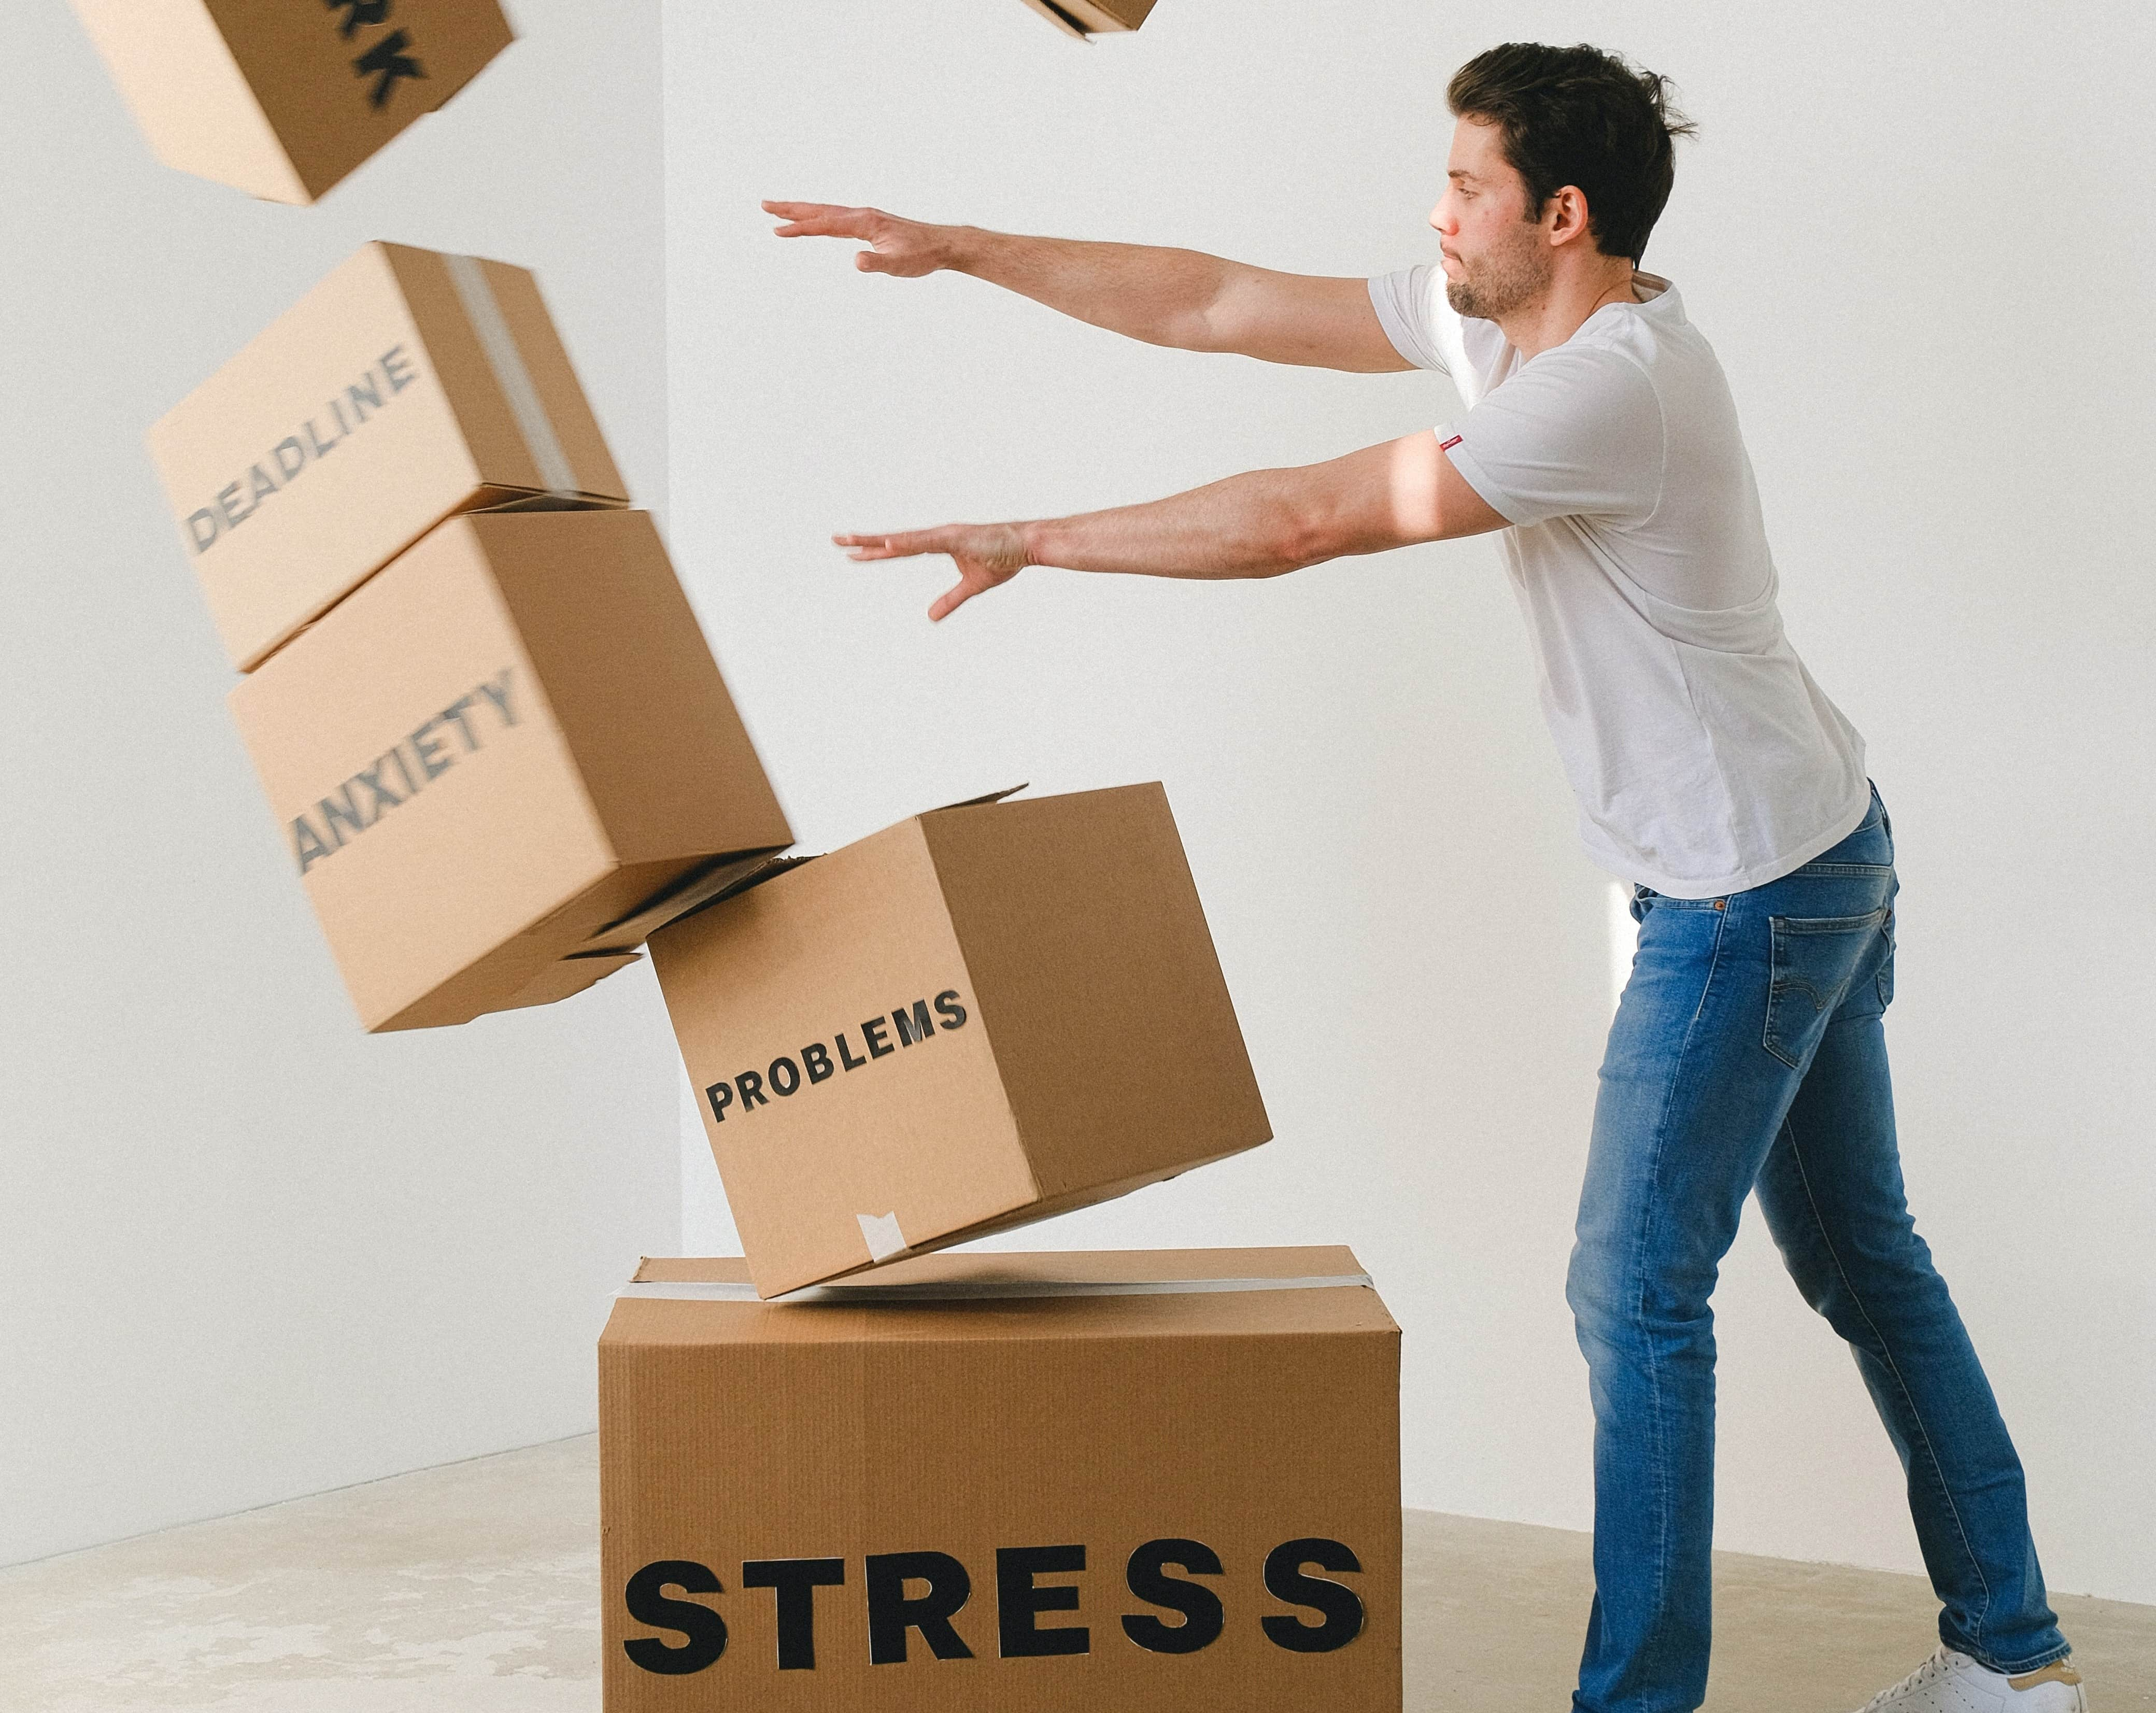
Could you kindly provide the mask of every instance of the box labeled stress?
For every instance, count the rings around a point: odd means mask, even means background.
[[[365,1027],[391,1029],[462,1023],[485,1013],[563,998],[626,965],[650,926],[689,904],[684,887],[711,886],[791,842],[786,822],[648,514],[613,510],[459,516],[432,533],[234,688],[231,706],[264,786],[295,869],[309,894]]]
[[[614,1310],[599,1346],[606,1705],[612,1713],[679,1713],[727,1705],[781,1713],[1137,1713],[1215,1706],[1249,1713],[1397,1713],[1401,1703],[1398,1329],[1349,1250],[1306,1249],[928,1257],[779,1305],[755,1302],[742,1262],[649,1261]]]
[[[568,506],[626,505],[629,495],[531,274],[506,264],[389,244],[370,244],[350,259],[151,430],[150,446],[184,546],[234,664],[249,670],[447,516],[523,500]]]
[[[921,815],[830,855],[780,866],[770,877],[654,935],[651,953],[757,1285],[770,1295],[1106,1199],[1262,1143],[1271,1132],[1166,794],[1157,784],[1019,802],[983,802]]]
[[[76,10],[156,155],[166,164],[280,203],[311,203],[417,121],[444,105],[514,39],[497,0],[74,0]]]

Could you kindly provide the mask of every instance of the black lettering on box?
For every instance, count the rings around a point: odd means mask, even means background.
[[[242,485],[235,481],[219,491],[216,499],[226,530],[236,529],[249,514],[246,511],[236,510]]]
[[[295,819],[291,824],[295,854],[303,878],[315,861],[328,859],[333,849],[322,838],[305,815]]]
[[[836,1034],[835,1042],[844,1069],[849,1072],[863,1067],[868,1063],[867,1059],[855,1057],[848,1044],[844,1033],[842,1030]]]
[[[426,779],[431,781],[447,771],[454,764],[454,757],[447,754],[445,746],[432,741],[428,736],[440,722],[438,718],[428,721],[411,734],[408,741],[413,754],[419,762]]]
[[[403,391],[417,379],[416,372],[400,342],[380,358],[380,367],[393,395]]]
[[[511,685],[514,669],[506,669],[495,680],[478,686],[479,692],[492,704],[501,718],[506,727],[513,728],[519,723],[519,716],[511,706]]]
[[[878,1018],[863,1023],[860,1027],[865,1045],[871,1059],[888,1056],[896,1050],[891,1044],[886,1033],[886,1025],[883,1018]]]
[[[733,1104],[734,1093],[732,1083],[722,1080],[709,1086],[706,1090],[715,1122],[722,1124],[725,1121],[726,1110]]]
[[[310,449],[317,461],[325,456],[339,444],[341,437],[333,437],[326,445],[320,439],[313,421],[311,418],[304,427]]]
[[[370,374],[346,388],[346,399],[352,408],[355,426],[363,424],[367,419],[367,409],[380,410],[382,403],[382,395]]]
[[[1202,1543],[1187,1539],[1162,1539],[1144,1544],[1133,1553],[1127,1570],[1127,1585],[1137,1598],[1182,1615],[1183,1623],[1172,1627],[1151,1614],[1125,1616],[1121,1624],[1132,1642],[1150,1652],[1179,1655],[1199,1652],[1219,1639],[1224,1629],[1224,1603],[1212,1589],[1165,1573],[1169,1567],[1195,1575],[1218,1577],[1224,1572],[1219,1556]]]
[[[223,530],[219,513],[214,510],[205,508],[191,514],[186,521],[196,553],[202,553],[215,542]],[[206,523],[208,526],[208,533],[205,536],[201,526]]]
[[[924,999],[915,1002],[910,1011],[901,1008],[892,1012],[891,1019],[896,1029],[900,1046],[907,1047],[933,1034],[936,1031],[931,1017],[928,1002]]]
[[[767,1067],[767,1074],[773,1092],[782,1097],[792,1096],[802,1085],[801,1072],[794,1059],[782,1055]]]
[[[273,448],[272,457],[283,480],[288,483],[305,469],[307,460],[306,452],[296,437],[289,437]],[[290,455],[289,460],[286,454],[289,449]]]
[[[665,1591],[675,1587],[690,1595],[722,1592],[719,1577],[706,1566],[690,1562],[660,1562],[644,1567],[630,1578],[624,1593],[630,1619],[649,1628],[675,1632],[685,1639],[680,1645],[670,1644],[652,1637],[624,1641],[624,1649],[633,1664],[656,1675],[689,1675],[706,1669],[725,1654],[728,1638],[726,1626],[718,1613],[701,1603],[672,1598]]]
[[[341,33],[346,39],[353,39],[361,26],[377,26],[387,22],[394,0],[324,0],[325,8],[330,11],[347,10],[347,15],[341,23]]]
[[[947,1660],[975,1657],[949,1621],[967,1605],[971,1595],[971,1578],[962,1562],[938,1551],[870,1555],[866,1561],[866,1587],[871,1659],[875,1665],[906,1663],[909,1631],[918,1629],[936,1659]],[[909,1582],[926,1582],[927,1592],[909,1599],[906,1591]]]
[[[953,1031],[964,1026],[969,1018],[965,1008],[958,1003],[959,996],[956,990],[947,990],[936,998],[934,1003],[936,1012],[943,1020],[942,1027],[947,1030]]]
[[[836,1074],[827,1049],[819,1042],[802,1049],[802,1059],[810,1085],[819,1084]]]
[[[474,697],[467,694],[443,710],[438,718],[440,724],[453,724],[457,727],[466,753],[475,752],[480,746],[467,716],[474,704]]]
[[[349,782],[336,794],[320,799],[317,807],[321,813],[325,830],[332,846],[341,849],[347,841],[346,830],[352,837],[365,831],[368,824],[352,799],[351,787]]]
[[[745,1113],[759,1105],[768,1104],[768,1098],[763,1090],[762,1075],[754,1071],[744,1071],[734,1080],[740,1095],[742,1110]]]
[[[262,465],[257,464],[250,469],[249,478],[250,500],[249,515],[260,506],[264,500],[273,495],[279,490],[278,485],[268,474]]]
[[[779,1670],[814,1669],[816,1666],[814,1639],[814,1590],[819,1587],[844,1586],[846,1578],[844,1558],[755,1561],[743,1564],[742,1587],[775,1590],[778,1664]]]
[[[360,770],[354,777],[352,786],[367,791],[372,796],[372,818],[369,824],[377,823],[388,808],[399,805],[403,800],[381,782],[380,774],[385,771],[387,756],[378,759],[373,770]]]
[[[421,62],[409,56],[407,51],[413,44],[408,32],[398,28],[353,61],[356,74],[361,78],[374,77],[376,81],[371,94],[372,105],[377,110],[386,108],[398,84],[402,80],[424,79],[427,74]]]
[[[1307,1654],[1328,1653],[1346,1647],[1362,1634],[1366,1615],[1361,1598],[1344,1585],[1306,1575],[1303,1567],[1312,1564],[1331,1573],[1358,1573],[1362,1568],[1355,1554],[1341,1542],[1319,1538],[1291,1541],[1276,1548],[1267,1558],[1264,1574],[1265,1587],[1277,1599],[1319,1613],[1322,1621],[1314,1626],[1287,1616],[1267,1616],[1262,1620],[1265,1635],[1284,1650]]]
[[[1082,1625],[1043,1629],[1036,1624],[1039,1613],[1079,1610],[1080,1590],[1073,1586],[1040,1587],[1035,1579],[1041,1575],[1079,1573],[1086,1569],[1086,1551],[1082,1545],[1001,1549],[996,1554],[1000,1655],[1006,1659],[1080,1655],[1090,1653],[1090,1631]]]

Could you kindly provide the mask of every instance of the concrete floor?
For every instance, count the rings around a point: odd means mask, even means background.
[[[586,1439],[408,1476],[0,1572],[0,1706],[36,1713],[121,1713],[147,1708],[221,1713],[598,1713],[597,1442]],[[1408,1708],[1415,1713],[1560,1713],[1566,1709],[1591,1584],[1584,1535],[1410,1511],[1408,1515]],[[1930,1651],[1935,1610],[1922,1582],[1907,1577],[1730,1555],[1719,1563],[1718,1653],[1709,1707],[1719,1713],[1849,1713]],[[2065,1598],[2059,1603],[2099,1713],[2156,1709],[2156,1608]]]

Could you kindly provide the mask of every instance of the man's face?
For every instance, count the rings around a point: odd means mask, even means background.
[[[1429,218],[1440,238],[1449,300],[1455,311],[1466,317],[1497,319],[1518,309],[1547,289],[1553,273],[1554,254],[1543,223],[1529,219],[1524,181],[1504,157],[1498,128],[1471,118],[1458,121],[1449,162],[1447,189]]]

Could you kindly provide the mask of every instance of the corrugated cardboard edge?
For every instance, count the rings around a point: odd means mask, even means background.
[[[267,200],[300,207],[315,202],[208,6],[194,4],[144,7],[116,0],[72,0],[75,11],[152,153],[162,164]],[[184,100],[175,99],[172,90],[184,88]]]
[[[1067,35],[1084,43],[1090,43],[1090,33],[1075,18],[1050,0],[1025,0],[1025,3]]]

